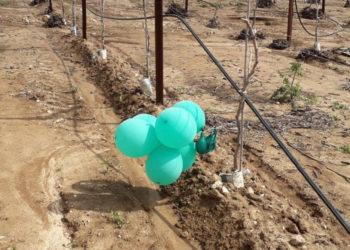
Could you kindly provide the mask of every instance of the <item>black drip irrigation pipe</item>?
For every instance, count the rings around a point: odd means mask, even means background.
[[[344,227],[348,234],[350,234],[350,227],[343,217],[341,216],[339,212],[328,199],[322,191],[312,179],[297,160],[280,139],[278,136],[249,99],[242,91],[237,84],[230,76],[225,70],[220,63],[210,51],[207,47],[202,41],[192,28],[182,17],[172,14],[164,14],[163,17],[169,17],[176,18],[184,24],[188,30],[197,41],[214,63],[230,83],[239,95],[245,98],[246,103],[266,129],[272,137],[277,143],[283,151],[292,162],[305,179],[336,218],[340,224]],[[144,20],[144,17],[126,18],[111,17],[103,16],[107,19],[118,20]],[[94,11],[87,7],[90,12],[97,16],[102,17],[102,15]],[[149,19],[154,18],[154,16],[150,16],[146,18]]]

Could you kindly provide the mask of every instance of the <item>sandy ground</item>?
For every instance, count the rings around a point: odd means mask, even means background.
[[[41,20],[45,6],[29,7],[27,2],[17,0],[1,7],[0,20],[0,108],[0,166],[0,248],[16,247],[20,249],[59,249],[70,248],[95,249],[223,249],[231,247],[245,249],[291,249],[290,239],[301,234],[307,241],[298,247],[309,249],[346,249],[350,244],[348,236],[336,221],[272,140],[261,128],[251,112],[247,111],[247,134],[245,167],[250,168],[253,174],[246,181],[259,197],[253,197],[243,190],[237,191],[228,186],[232,192],[225,197],[210,189],[217,173],[232,167],[232,151],[235,128],[230,122],[233,118],[238,98],[229,85],[189,34],[179,22],[166,19],[165,24],[165,107],[181,99],[190,99],[199,103],[205,109],[209,126],[224,126],[219,135],[218,149],[208,156],[198,157],[194,169],[183,176],[178,183],[161,192],[145,177],[142,160],[130,160],[120,154],[113,144],[113,132],[123,118],[144,112],[157,113],[160,109],[149,105],[138,93],[136,101],[126,96],[126,103],[118,103],[121,89],[105,88],[107,80],[98,73],[101,69],[94,65],[75,40],[70,37],[67,28],[44,29]],[[299,112],[292,114],[290,104],[275,104],[268,99],[281,83],[277,70],[285,71],[301,49],[313,46],[313,39],[305,35],[295,19],[293,46],[285,51],[274,51],[267,48],[272,39],[283,38],[286,27],[285,14],[271,14],[273,10],[286,10],[287,2],[282,2],[269,13],[258,12],[257,26],[268,38],[260,41],[260,64],[248,95],[285,141],[299,150],[290,149],[349,222],[350,189],[349,180],[339,175],[350,176],[349,155],[337,149],[349,143],[349,110],[335,110],[333,105],[335,101],[350,105],[350,92],[343,89],[349,81],[349,68],[332,62],[303,64],[304,76],[301,80],[303,95],[317,98],[316,105],[303,101]],[[243,43],[232,39],[245,25],[238,18],[243,15],[244,7],[224,1],[225,8],[218,11],[220,26],[216,30],[205,27],[212,11],[198,3],[191,4],[189,22],[235,80],[242,82]],[[110,61],[102,69],[115,67],[119,84],[130,84],[134,90],[138,79],[144,72],[144,49],[142,22],[122,22],[106,21],[106,44]],[[141,16],[141,3],[128,1],[116,2],[106,1],[108,15]],[[88,14],[88,48],[95,51],[99,45],[99,19]],[[350,37],[348,29],[338,35],[320,40],[323,48],[328,49],[349,45]],[[349,19],[350,13],[339,2],[330,1],[328,14],[345,24]],[[117,212],[124,221],[120,227],[110,211]],[[333,31],[336,27],[324,22],[324,32]],[[66,1],[67,21],[70,26],[70,2]],[[151,41],[153,45],[153,21],[150,21]],[[97,1],[91,1],[91,6],[97,8]],[[124,104],[131,109],[119,108]],[[150,15],[154,6],[150,2]],[[25,17],[30,21],[25,25]]]

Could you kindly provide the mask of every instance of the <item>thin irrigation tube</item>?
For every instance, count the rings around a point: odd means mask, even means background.
[[[315,34],[311,33],[305,26],[301,19],[300,14],[298,8],[297,0],[295,0],[294,3],[295,3],[296,11],[299,22],[306,33],[310,35],[311,36],[315,37]],[[342,26],[341,29],[334,32],[328,34],[318,35],[318,37],[326,37],[334,35],[339,33],[345,30],[344,29]],[[332,21],[334,21],[333,19]]]
[[[218,68],[230,83],[232,86],[240,96],[244,96],[246,104],[247,104],[272,137],[277,143],[292,162],[308,183],[313,189],[320,198],[333,214],[346,231],[350,234],[350,227],[343,217],[341,216],[339,212],[328,199],[322,191],[312,179],[285,145],[255,107],[248,97],[242,92],[238,85],[230,76],[225,70],[220,63],[210,51],[206,46],[188,23],[181,17],[176,15],[170,14],[164,14],[163,17],[171,17],[176,18],[182,22],[204,50]],[[118,20],[144,20],[144,17],[140,18],[127,18],[107,17],[103,17],[107,19]],[[97,16],[102,16],[97,13],[92,11],[88,9],[88,10]],[[146,19],[154,18],[154,16],[150,16]]]

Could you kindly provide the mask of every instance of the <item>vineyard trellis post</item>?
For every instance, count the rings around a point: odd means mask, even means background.
[[[325,4],[326,0],[322,0],[322,10],[324,16],[325,14]]]
[[[293,17],[293,12],[294,0],[289,0],[289,4],[288,19],[287,36],[287,41],[290,43],[292,39],[292,33]]]
[[[163,104],[163,1],[161,0],[155,0],[155,50],[156,72],[156,103],[159,104]]]
[[[82,27],[83,39],[87,39],[87,32],[86,28],[87,30],[86,23],[87,25],[86,18],[86,0],[82,0]]]
[[[190,0],[185,0],[185,11],[187,14],[188,10],[188,1]]]

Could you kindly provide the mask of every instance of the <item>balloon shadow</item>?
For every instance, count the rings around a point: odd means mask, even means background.
[[[71,209],[84,210],[89,210],[101,212],[110,212],[115,210],[120,211],[127,211],[144,210],[148,211],[156,206],[164,205],[167,203],[159,203],[158,201],[162,199],[161,195],[154,189],[146,187],[135,187],[123,181],[97,180],[89,180],[85,181],[81,181],[73,184],[72,189],[79,192],[61,192],[61,199],[49,204],[48,209],[54,212],[56,211],[59,203],[62,211],[59,212],[66,212]]]

